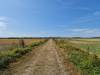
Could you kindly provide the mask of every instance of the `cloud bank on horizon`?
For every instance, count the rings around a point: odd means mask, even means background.
[[[40,37],[57,36],[64,36],[69,37],[67,36],[74,37],[72,36],[81,37],[95,37],[100,36],[100,1],[98,0],[0,0],[0,37],[4,37],[27,36]]]

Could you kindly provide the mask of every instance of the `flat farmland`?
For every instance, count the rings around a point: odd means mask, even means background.
[[[17,59],[18,59],[25,55],[33,50],[33,48],[34,48],[44,43],[45,41],[46,43],[46,39],[40,39],[36,38],[38,39],[33,38],[31,39],[25,39],[19,38],[21,39],[17,38],[19,39],[0,39],[0,73],[1,71],[1,70],[6,69],[10,63],[17,61]],[[1,75],[1,72],[0,74]]]
[[[59,39],[57,40],[56,41],[57,44],[60,48],[60,52],[61,52],[63,57],[65,58],[65,61],[67,65],[67,68],[69,64],[68,64],[67,64],[69,60],[69,63],[71,62],[75,68],[75,69],[79,70],[77,71],[81,73],[78,75],[100,75],[100,39]]]
[[[0,75],[100,75],[100,57],[99,59],[100,51],[100,43],[99,39],[71,39],[73,38],[65,39],[58,39],[51,38],[47,39],[5,39],[1,40],[1,45],[4,49],[3,44],[4,46],[9,45],[7,46],[12,45],[10,46],[14,47],[11,51],[10,47],[8,50],[8,48],[0,52]],[[24,41],[24,45],[23,43]]]
[[[10,49],[14,47],[17,47],[19,44],[19,42],[21,39],[0,39],[0,51],[4,51]],[[29,45],[33,43],[37,43],[38,42],[46,40],[44,39],[40,39],[35,38],[31,39],[22,39],[23,40],[24,40],[25,45]]]
[[[18,44],[20,39],[0,39],[0,45],[12,45],[13,43]],[[38,42],[43,40],[45,39],[36,39],[32,38],[34,39],[23,39],[26,45],[30,44],[34,42]]]
[[[61,57],[59,56],[58,52],[58,48],[57,48],[54,40],[52,39],[46,40],[48,39],[40,39],[40,42],[38,39],[38,42],[35,41],[30,44],[32,42],[29,40],[25,41],[30,43],[29,44],[29,45],[25,47],[18,48],[8,52],[6,51],[2,54],[0,56],[0,75],[70,75],[71,72],[68,72],[63,63],[63,61]]]
[[[70,44],[71,42],[73,46],[83,49],[97,55],[100,57],[100,39],[72,39],[74,40],[70,40]]]

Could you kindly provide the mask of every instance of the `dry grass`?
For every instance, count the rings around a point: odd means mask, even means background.
[[[73,46],[73,43],[70,43],[70,40],[66,41],[67,40],[60,40],[62,41],[57,41],[57,45],[62,49],[63,49],[63,53],[65,54],[63,54],[65,58],[65,60],[68,60],[74,64],[77,69],[81,72],[81,75],[100,75],[100,58],[96,57],[98,56],[94,54],[90,54],[89,52],[90,51],[84,51],[81,49],[81,47],[82,49],[83,43],[82,46],[81,45],[79,48],[80,42],[78,46],[78,44]],[[89,46],[93,48],[92,46],[94,45],[89,45]],[[97,48],[97,47],[95,44],[94,47]],[[90,50],[91,53],[92,51],[90,48],[91,52]],[[85,48],[87,46],[86,44]]]
[[[1,45],[3,42],[3,44],[7,44],[11,45],[12,49],[11,48],[7,48],[10,46],[6,47],[6,50],[1,50],[0,53],[0,69],[4,69],[8,67],[9,64],[16,61],[16,60],[24,55],[29,52],[32,51],[33,48],[42,44],[47,41],[43,39],[23,39],[26,45],[22,46],[22,44],[20,44],[21,40],[19,39],[2,39]],[[11,43],[15,43],[19,45],[17,46],[15,46]],[[0,47],[4,47],[6,46],[2,46]]]
[[[19,44],[21,39],[0,39],[0,52],[9,50],[13,50],[15,48],[19,47]],[[23,39],[24,41],[25,46],[30,45],[34,43],[36,43],[44,41],[46,39],[40,39],[36,38],[38,39],[34,38],[32,39]]]
[[[9,45],[18,44],[20,39],[0,39],[0,45]],[[32,42],[37,42],[45,40],[43,39],[24,39],[25,44],[28,45],[34,43]]]

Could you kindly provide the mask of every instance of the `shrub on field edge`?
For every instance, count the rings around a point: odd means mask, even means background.
[[[7,68],[7,67],[9,64],[10,63],[15,62],[17,58],[19,58],[23,55],[27,53],[32,50],[32,48],[39,45],[44,43],[45,42],[47,41],[43,41],[41,42],[33,43],[32,45],[28,46],[25,47],[24,45],[24,47],[16,48],[15,49],[4,52],[0,53],[0,70]]]

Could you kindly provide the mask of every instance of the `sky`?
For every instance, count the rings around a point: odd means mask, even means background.
[[[27,37],[43,37],[54,36],[71,37],[95,37],[100,36],[100,0],[0,0],[0,37]]]

